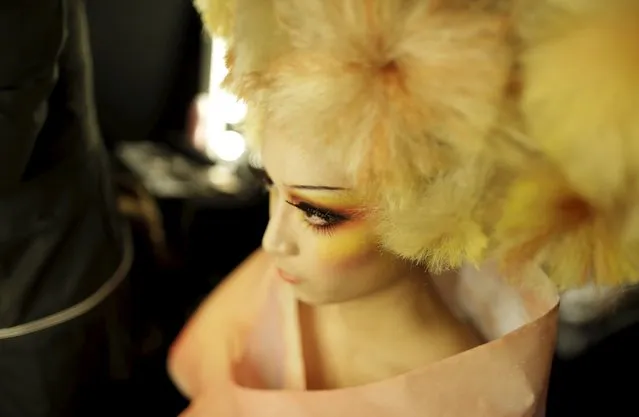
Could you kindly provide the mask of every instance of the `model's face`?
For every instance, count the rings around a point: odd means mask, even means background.
[[[270,190],[270,220],[263,239],[263,248],[273,256],[281,278],[294,288],[299,300],[311,304],[327,304],[343,302],[367,295],[390,286],[407,275],[412,266],[406,262],[380,248],[367,214],[368,207],[356,197],[356,185],[347,180],[344,168],[323,158],[322,152],[314,152],[277,139],[265,141],[262,152],[265,179]]]

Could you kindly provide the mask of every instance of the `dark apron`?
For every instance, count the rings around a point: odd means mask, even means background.
[[[7,0],[0,9],[0,159],[0,417],[55,417],[94,416],[107,409],[110,383],[116,375],[126,377],[127,359],[126,311],[122,303],[124,287],[121,283],[130,257],[126,254],[124,228],[116,213],[107,159],[99,138],[92,100],[87,32],[82,2],[74,0]],[[119,284],[105,291],[99,302],[82,311],[73,309],[115,281]]]

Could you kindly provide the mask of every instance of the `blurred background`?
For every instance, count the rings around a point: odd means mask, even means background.
[[[190,0],[91,0],[86,2],[91,34],[97,107],[102,134],[111,155],[120,211],[130,222],[134,234],[135,258],[131,274],[134,363],[134,371],[130,380],[118,382],[113,394],[114,401],[122,401],[130,411],[158,417],[178,415],[187,403],[174,389],[165,371],[167,349],[191,313],[216,284],[259,245],[267,220],[267,203],[265,194],[249,173],[249,160],[241,130],[245,107],[218,87],[224,76],[224,42],[206,37]],[[577,327],[577,344],[582,334],[613,335],[583,355],[556,360],[550,387],[548,416],[599,415],[639,415],[624,379],[638,371],[636,349],[639,345],[637,327],[626,325],[615,327],[607,321]],[[625,311],[633,317],[631,323],[639,316],[636,299]],[[593,408],[605,410],[604,414],[591,414]]]
[[[224,59],[225,45],[204,35],[198,15],[188,0],[92,0],[86,2],[93,55],[96,102],[103,137],[111,156],[120,212],[130,221],[134,235],[135,259],[131,273],[134,367],[132,379],[118,383],[112,398],[145,415],[176,416],[187,404],[171,385],[165,370],[167,349],[190,314],[217,283],[259,245],[267,219],[266,199],[261,187],[250,175],[241,128],[245,107],[217,88],[225,75]]]

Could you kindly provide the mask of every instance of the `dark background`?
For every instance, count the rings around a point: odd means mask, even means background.
[[[135,259],[131,273],[134,364],[133,374],[130,380],[118,382],[113,390],[114,410],[124,409],[150,416],[176,416],[186,405],[186,401],[175,391],[165,371],[167,349],[190,314],[217,283],[259,245],[267,219],[266,201],[262,195],[232,204],[213,194],[205,198],[178,198],[149,196],[162,217],[153,218],[135,216],[130,219],[134,235]],[[117,159],[115,149],[123,143],[150,141],[170,152],[188,155],[187,122],[189,109],[196,95],[202,91],[202,68],[206,62],[202,42],[202,29],[199,17],[188,0],[91,0],[86,2],[93,55],[96,103],[103,138],[113,157],[114,175],[119,187],[125,190],[141,187],[141,183],[130,168]],[[167,252],[158,256],[156,246],[149,237],[149,228],[158,226],[158,221],[164,232]]]

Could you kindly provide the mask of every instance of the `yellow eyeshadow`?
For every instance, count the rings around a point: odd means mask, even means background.
[[[290,192],[291,196],[322,206],[329,208],[339,209],[345,207],[350,207],[359,205],[361,202],[351,193],[340,191],[333,191],[315,190],[311,191],[307,190],[302,191],[297,190]]]
[[[325,261],[333,263],[340,263],[363,254],[369,251],[373,241],[373,239],[368,227],[365,222],[357,221],[349,225],[338,226],[334,232],[328,235],[318,237],[318,256]]]

